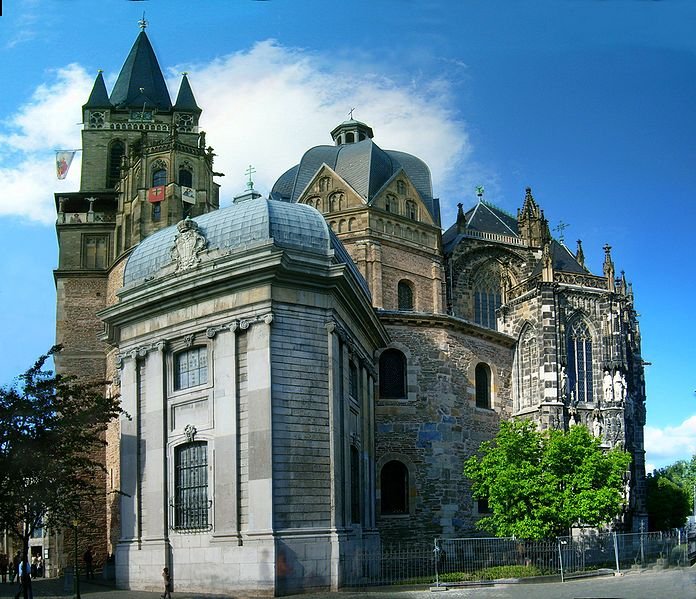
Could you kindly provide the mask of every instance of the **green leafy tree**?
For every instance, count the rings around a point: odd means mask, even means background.
[[[687,516],[691,513],[690,494],[683,488],[665,476],[658,474],[648,475],[646,479],[647,485],[647,499],[648,525],[650,531],[662,531],[684,526]]]
[[[39,525],[58,527],[70,525],[72,520],[80,515],[80,506],[104,491],[102,472],[103,434],[109,422],[122,413],[118,398],[108,398],[102,393],[104,382],[84,383],[74,377],[57,375],[44,368],[46,361],[60,350],[60,346],[56,346],[44,355],[11,386],[0,387],[0,525],[21,540],[24,558],[27,558],[29,539]]]
[[[688,495],[691,508],[689,514],[693,508],[695,499],[694,494],[694,490],[696,486],[696,454],[689,461],[685,460],[680,460],[670,465],[655,471],[655,476],[667,479],[674,483],[684,490]]]
[[[536,540],[566,534],[571,526],[578,525],[599,526],[609,522],[620,514],[624,501],[624,476],[631,459],[629,453],[616,449],[606,452],[584,426],[573,426],[566,432],[556,430],[538,431],[533,422],[503,422],[494,440],[482,443],[479,453],[465,462],[464,473],[472,482],[474,498],[487,499],[491,513],[480,520],[477,526],[498,536],[514,536],[525,539]]]

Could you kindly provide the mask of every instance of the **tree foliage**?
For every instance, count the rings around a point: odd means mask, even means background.
[[[70,525],[71,520],[79,516],[81,504],[104,492],[103,479],[100,475],[104,468],[100,453],[104,445],[103,434],[109,422],[122,413],[118,398],[106,398],[102,392],[104,382],[82,383],[74,377],[57,375],[43,368],[49,357],[61,350],[56,346],[44,355],[11,386],[0,387],[0,524],[21,539],[26,553],[29,539],[35,528],[41,524],[52,526]]]
[[[687,516],[691,513],[690,494],[684,488],[658,472],[647,476],[647,499],[648,525],[650,531],[662,531],[684,526]]]
[[[571,526],[578,525],[599,526],[609,522],[620,514],[624,501],[624,477],[631,460],[629,453],[616,449],[604,452],[599,443],[584,426],[572,426],[568,432],[553,430],[539,432],[533,422],[503,422],[494,440],[482,443],[479,453],[465,462],[464,473],[472,482],[474,498],[487,499],[491,513],[480,520],[478,524],[481,528],[498,536],[514,536],[525,539],[536,540],[566,534]]]

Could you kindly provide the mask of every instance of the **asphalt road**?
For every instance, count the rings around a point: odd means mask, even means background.
[[[599,577],[574,580],[563,583],[542,583],[506,584],[440,591],[380,589],[376,590],[313,593],[295,597],[305,599],[506,599],[696,599],[696,567],[658,571],[627,572],[624,576]],[[81,595],[86,599],[158,599],[160,594],[155,592],[118,590],[101,585],[81,582]],[[62,579],[34,580],[33,589],[35,598],[62,598],[71,597],[73,593],[63,591]],[[181,592],[173,592],[173,599],[213,599],[211,595]],[[16,585],[0,584],[0,597],[13,597],[17,589]],[[225,595],[225,599],[245,599],[247,595]]]

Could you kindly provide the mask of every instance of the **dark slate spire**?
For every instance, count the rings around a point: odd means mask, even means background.
[[[111,108],[111,103],[108,96],[101,69],[99,71],[87,103],[82,108]]]
[[[145,105],[149,107],[167,111],[172,108],[171,100],[160,68],[153,49],[144,29],[138,36],[123,66],[112,92],[110,99],[112,104],[118,108],[141,108]]]
[[[187,77],[187,73],[183,73],[182,79],[174,107],[174,110],[180,111],[193,112],[200,114],[202,112],[196,102]]]

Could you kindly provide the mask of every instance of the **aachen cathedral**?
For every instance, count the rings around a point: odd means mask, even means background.
[[[603,273],[589,272],[580,242],[574,250],[552,237],[540,203],[530,189],[522,190],[516,217],[481,198],[459,208],[456,221],[444,231],[427,164],[411,154],[379,147],[371,127],[352,118],[335,126],[325,145],[311,147],[278,179],[266,199],[250,186],[221,209],[213,152],[199,126],[201,111],[185,74],[173,103],[145,29],[141,30],[110,94],[100,72],[83,109],[81,183],[78,192],[56,194],[59,264],[54,274],[57,288],[57,341],[65,347],[55,366],[60,371],[112,381],[105,392],[119,394],[130,417],[114,423],[107,434],[105,496],[94,502],[89,541],[98,554],[114,553],[117,585],[125,588],[160,589],[162,567],[168,564],[179,591],[278,593],[276,565],[281,555],[288,575],[285,590],[340,587],[346,557],[367,548],[419,539],[471,536],[483,505],[472,498],[462,462],[495,435],[501,420],[531,419],[542,429],[586,425],[605,447],[623,446],[634,458],[626,479],[627,506],[620,525],[631,531],[645,519],[644,446],[645,392],[640,333],[631,285],[614,267],[609,245],[604,247]]]

